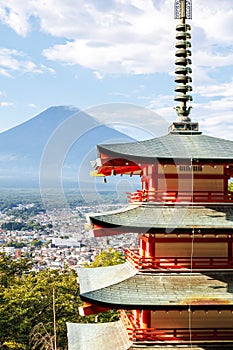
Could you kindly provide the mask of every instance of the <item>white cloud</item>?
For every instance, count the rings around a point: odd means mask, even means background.
[[[129,93],[118,92],[114,92],[109,94],[113,96],[117,96],[126,97],[127,98],[131,96]]]
[[[162,116],[162,115],[151,109],[131,104],[123,103],[111,103],[113,104],[108,104],[96,106],[88,109],[84,111],[92,116],[100,122],[115,128],[120,131],[127,130],[127,133],[134,137],[139,138],[143,138],[142,134],[148,139],[150,134],[150,136],[159,136],[167,132],[168,124],[167,119]]]
[[[32,73],[41,74],[45,72],[49,72],[53,74],[54,70],[50,68],[40,64],[38,65],[36,64],[28,58],[21,52],[13,49],[9,49],[3,48],[4,49],[0,49],[0,75],[11,77],[16,73],[21,74],[28,73]]]
[[[98,71],[94,71],[93,73],[96,78],[100,80],[103,79],[104,76],[99,72]]]
[[[232,0],[221,0],[221,2],[218,0],[213,0],[203,1],[199,0],[193,2],[194,12],[194,18],[195,24],[203,29],[205,34],[209,41],[215,44],[218,43],[225,43],[229,44],[231,42],[233,34],[233,17]]]
[[[90,69],[102,77],[105,73],[132,74],[149,74],[163,71],[167,72],[172,69],[174,60],[175,26],[178,22],[173,20],[173,1],[169,0],[110,0],[106,1],[100,0],[49,0],[45,1],[27,0],[20,2],[13,0],[0,0],[0,19],[21,35],[26,35],[31,29],[32,23],[31,19],[36,18],[41,31],[55,37],[66,38],[66,43],[58,44],[44,50],[44,54],[48,59],[72,65],[77,64]],[[193,5],[193,17],[192,24],[199,49],[194,46],[196,65],[209,67],[224,66],[231,64],[233,56],[232,42],[233,32],[233,17],[232,0],[221,0],[221,7],[218,0],[194,0]],[[222,49],[221,45],[227,45],[231,46],[225,53],[221,53]],[[220,45],[217,49],[216,44]]]
[[[95,70],[102,73],[117,74],[127,73],[136,74],[148,74],[160,71],[164,72],[169,62],[172,63],[172,61],[169,57],[164,59],[160,54],[161,46],[157,46],[152,44],[150,45],[142,43],[140,45],[134,44],[129,44],[127,45],[119,43],[115,43],[108,46],[96,47],[93,52],[93,48],[87,40],[78,40],[74,42],[68,42],[63,45],[55,45],[53,48],[44,50],[43,53],[48,59],[67,63],[72,65],[77,64],[87,68]],[[166,42],[164,45],[163,52],[168,49]]]
[[[152,0],[145,1],[139,0],[120,0],[104,2],[100,1],[69,0],[65,1],[57,0],[50,0],[43,2],[25,0],[22,4],[17,4],[12,0],[7,1],[1,0],[0,5],[0,18],[20,35],[26,35],[30,30],[30,18],[36,17],[42,31],[54,36],[67,38],[66,44],[54,46],[44,51],[45,56],[49,59],[69,64],[78,64],[96,71],[100,74],[107,73],[130,73],[137,74],[164,71],[167,65],[173,62],[167,53],[171,48],[173,37],[171,33],[174,24],[166,18],[172,18],[173,6],[170,6],[170,0],[165,0],[162,7],[155,7]]]
[[[197,89],[199,95],[206,97],[221,97],[219,96],[229,97],[233,96],[233,79],[229,82],[220,83],[215,81],[212,84],[208,85],[199,85]]]
[[[11,27],[17,34],[24,36],[27,34],[30,28],[29,22],[30,12],[29,3],[22,1],[24,2],[17,2],[13,0],[1,0],[0,3],[0,20],[4,23]]]
[[[66,65],[79,65],[91,70],[96,79],[104,79],[107,74],[127,75],[132,74],[153,74],[159,72],[165,72],[174,75],[175,47],[175,26],[180,22],[173,20],[173,0],[44,0],[0,0],[0,21],[13,29],[18,35],[25,37],[35,30],[39,30],[44,34],[48,34],[48,40],[44,40],[48,46],[49,38],[53,37],[51,46],[44,47],[43,54],[47,59]],[[233,135],[231,127],[224,131],[224,126],[231,122],[233,109],[233,80],[231,74],[223,74],[225,66],[229,73],[233,67],[233,13],[232,0],[193,0],[193,20],[189,21],[192,27],[193,92],[194,98],[193,109],[191,115],[192,119],[199,121],[204,131],[211,132],[216,136],[222,133],[227,136]],[[27,73],[38,74],[48,73],[53,74],[54,70],[19,51],[8,49],[0,49],[0,75],[11,77]],[[156,97],[146,96],[146,91],[123,88],[116,87],[115,95],[134,98],[146,105],[169,123],[176,118],[172,91]],[[139,111],[133,111],[127,115],[134,124],[151,131],[156,134],[158,118],[151,114],[145,116]],[[103,114],[99,117],[107,122],[109,114]],[[75,79],[81,79],[82,74],[74,73]],[[117,121],[117,115],[108,111]],[[165,89],[163,81],[161,91]],[[155,91],[160,91],[157,85]],[[31,103],[31,109],[36,107]],[[208,101],[203,105],[203,100]],[[1,97],[4,101],[8,99]]]
[[[203,52],[202,50],[197,50],[194,55],[194,61],[198,69],[198,66],[215,67],[220,67],[229,66],[233,64],[233,46],[232,48],[232,52],[226,54],[214,53],[207,49]]]
[[[28,106],[29,107],[35,109],[33,108],[37,108],[37,106],[33,103],[29,103]]]
[[[3,107],[9,107],[14,106],[14,103],[5,101],[1,101],[3,102],[0,102],[0,106]]]
[[[175,27],[178,22],[173,20],[173,0],[49,0],[45,1],[29,0],[20,1],[10,0],[0,0],[0,20],[12,28],[19,35],[26,36],[35,24],[44,33],[59,39],[58,43],[48,48],[44,48],[43,53],[47,59],[69,65],[78,65],[92,70],[97,79],[102,79],[108,74],[150,74],[160,72],[174,72],[175,50]],[[191,114],[193,120],[199,120],[206,131],[210,130],[216,134],[224,128],[216,121],[221,119],[216,111],[224,111],[224,116],[226,123],[230,122],[233,106],[231,96],[233,96],[233,82],[231,76],[220,76],[216,69],[233,66],[233,15],[232,0],[194,0],[193,5],[192,36],[193,68],[194,108]],[[0,74],[10,77],[16,73],[33,73],[40,74],[45,72],[54,73],[51,68],[37,64],[17,50],[0,50]],[[137,98],[145,98],[148,107],[154,110],[165,119],[173,120],[177,117],[173,107],[176,103],[172,100],[174,96],[160,96],[153,98],[141,96]],[[143,124],[139,111],[131,117],[137,124],[147,128],[150,123],[156,131],[156,123],[152,117],[147,116],[147,125]],[[200,104],[200,98],[208,100],[206,105]],[[60,38],[67,40],[61,44]]]

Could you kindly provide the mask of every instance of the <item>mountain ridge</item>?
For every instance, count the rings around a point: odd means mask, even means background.
[[[73,106],[51,106],[35,116],[19,125],[0,133],[0,167],[1,171],[0,182],[0,187],[9,186],[16,184],[35,183],[39,186],[39,181],[41,169],[41,161],[45,171],[46,165],[43,161],[46,155],[50,155],[49,163],[58,162],[62,163],[62,167],[60,170],[60,181],[69,181],[74,182],[75,177],[82,167],[83,174],[87,170],[87,177],[90,169],[89,161],[96,158],[93,152],[97,143],[104,143],[113,140],[118,142],[125,141],[123,142],[132,141],[132,138],[108,126],[100,124],[96,119],[84,112]],[[51,182],[54,174],[49,174]]]

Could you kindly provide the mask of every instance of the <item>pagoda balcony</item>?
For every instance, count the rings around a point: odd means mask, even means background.
[[[130,340],[135,343],[145,342],[163,342],[180,343],[184,344],[190,342],[190,338],[194,343],[207,342],[211,343],[220,342],[233,342],[233,328],[196,328],[192,327],[191,330],[189,327],[185,328],[140,328],[135,319],[131,311],[120,310],[120,317],[128,333]]]
[[[192,257],[192,263],[190,257],[142,257],[139,253],[139,249],[128,249],[128,248],[123,250],[127,261],[130,263],[141,272],[145,272],[152,269],[158,270],[165,269],[183,270],[192,269],[233,269],[233,257]]]
[[[126,192],[129,203],[153,202],[171,203],[180,202],[185,202],[189,203],[191,202],[202,203],[206,202],[211,203],[225,203],[233,201],[233,192],[229,191],[226,194],[221,191],[192,191],[194,192],[186,191],[154,191],[138,190],[134,192]]]

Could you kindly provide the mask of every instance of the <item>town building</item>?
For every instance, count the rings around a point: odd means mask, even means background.
[[[186,23],[186,19],[191,19],[191,0],[175,0],[176,18],[180,18],[180,23],[176,28],[176,83],[177,83],[175,100],[180,103],[176,108],[178,117],[170,127],[167,135],[142,142],[98,145],[98,157],[95,168],[96,173],[105,177],[128,174],[141,177],[141,188],[129,196],[130,206],[113,212],[93,214],[89,217],[96,238],[132,232],[139,235],[138,249],[125,249],[126,263],[120,265],[100,268],[78,270],[81,298],[85,303],[81,310],[83,315],[95,314],[108,309],[118,309],[120,321],[107,324],[68,324],[69,350],[80,349],[106,350],[135,349],[233,349],[233,194],[228,190],[233,174],[233,141],[203,135],[197,123],[190,119],[191,84],[191,62],[190,25]]]

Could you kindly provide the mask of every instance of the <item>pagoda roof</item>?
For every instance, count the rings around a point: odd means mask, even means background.
[[[172,133],[172,132],[164,136],[143,141],[126,143],[112,144],[102,144],[97,146],[99,153],[116,158],[121,158],[134,161],[140,160],[141,161],[155,161],[159,159],[168,160],[170,159],[175,160],[183,160],[187,159],[220,161],[222,160],[229,161],[233,161],[233,141],[205,135],[199,132],[193,133],[178,132]]]
[[[129,349],[132,344],[129,340],[126,330],[121,321],[116,321],[116,322],[84,324],[74,323],[67,323],[68,337],[68,349],[71,350],[84,349],[107,350],[111,349],[120,350],[125,350]]]
[[[82,294],[94,290],[101,288],[104,288],[112,284],[116,284],[133,276],[138,272],[131,264],[127,263],[104,267],[105,274],[104,279],[102,273],[104,269],[96,268],[77,268],[79,279],[83,283],[80,283],[80,293]],[[88,279],[87,277],[88,274]]]
[[[227,272],[225,271],[217,272],[207,271],[204,273],[179,272],[179,273],[172,272],[166,273],[161,272],[152,274],[152,273],[143,274],[135,271],[134,275],[127,278],[123,278],[120,282],[115,283],[111,278],[109,273],[105,266],[99,268],[95,268],[95,272],[98,276],[99,281],[104,280],[107,275],[108,284],[104,287],[100,284],[96,283],[94,289],[90,284],[90,288],[80,294],[82,300],[92,303],[106,306],[118,309],[142,309],[167,310],[171,309],[187,310],[190,306],[194,309],[212,309],[216,310],[229,309],[233,309],[233,279],[231,271]],[[78,269],[78,273],[81,289],[83,284],[92,279],[93,274],[90,267]],[[125,267],[128,271],[128,262],[122,265],[122,272]],[[118,265],[112,267],[119,274]]]
[[[130,206],[122,210],[100,214],[91,214],[89,218],[92,224],[98,227],[111,228],[121,232],[149,232],[153,233],[160,232],[171,233],[177,230],[189,230],[196,229],[207,232],[211,232],[217,229],[228,230],[233,228],[233,209],[232,205],[214,205],[210,204],[198,205],[193,204],[187,205],[179,203],[169,205],[165,205],[158,203],[148,203],[136,206]]]
[[[103,350],[107,350],[111,349],[118,350],[163,350],[211,350],[215,350],[219,349],[224,350],[228,350],[233,348],[233,344],[225,342],[220,344],[213,342],[209,343],[203,342],[205,344],[194,345],[195,344],[189,345],[182,343],[181,345],[175,344],[164,344],[159,341],[154,344],[149,345],[148,342],[140,344],[138,343],[134,344],[130,341],[127,333],[122,321],[115,321],[117,322],[99,323],[91,323],[87,324],[73,323],[67,322],[68,340],[68,350],[78,350],[76,349],[84,350],[88,349]]]
[[[117,322],[99,323],[91,323],[87,324],[73,323],[67,322],[68,340],[68,350],[75,350],[79,349],[82,350],[86,349],[105,350],[113,349],[116,350],[163,350],[161,349],[168,350],[215,350],[219,349],[224,350],[228,350],[233,348],[233,344],[224,342],[224,344],[212,343],[204,343],[204,348],[199,343],[199,346],[183,344],[179,346],[178,344],[173,345],[163,344],[159,341],[154,344],[149,345],[148,342],[143,344],[132,344],[128,337],[125,327],[121,321],[115,321]]]

